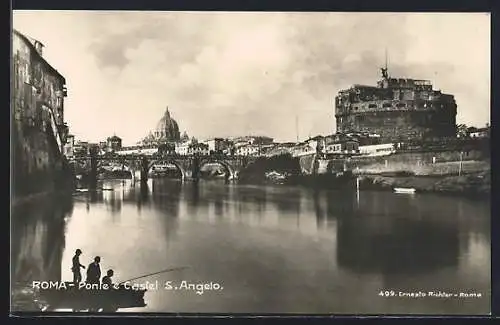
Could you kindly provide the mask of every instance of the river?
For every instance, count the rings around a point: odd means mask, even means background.
[[[490,314],[490,201],[427,194],[396,194],[388,192],[317,190],[299,187],[226,184],[218,181],[200,181],[199,185],[164,179],[154,179],[145,188],[126,180],[105,181],[102,186],[108,190],[92,193],[80,193],[71,197],[46,198],[38,202],[14,208],[12,216],[12,249],[11,272],[17,294],[12,304],[15,310],[31,309],[19,295],[19,283],[29,283],[34,280],[71,280],[71,259],[76,248],[82,249],[81,263],[88,265],[96,254],[100,256],[103,273],[111,267],[114,271],[114,282],[172,267],[189,267],[183,270],[160,274],[141,279],[135,282],[159,284],[158,289],[151,289],[145,294],[146,307],[120,310],[118,312],[148,312],[360,314]],[[207,283],[211,289],[196,292],[182,287],[182,280],[187,284]],[[429,296],[429,292],[450,293],[452,297]],[[174,291],[164,287],[167,282],[180,288]],[[460,297],[460,293],[474,293],[475,297]]]

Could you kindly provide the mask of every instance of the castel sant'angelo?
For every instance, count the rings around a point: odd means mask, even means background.
[[[335,98],[335,117],[338,132],[360,132],[380,135],[381,139],[392,142],[401,140],[452,137],[456,135],[456,122],[457,106],[453,95],[445,94],[438,90],[434,90],[431,81],[423,80],[396,78],[389,76],[387,66],[382,70],[382,79],[378,81],[376,86],[362,85],[354,85],[346,90],[341,90]]]

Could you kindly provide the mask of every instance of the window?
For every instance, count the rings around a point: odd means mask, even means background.
[[[384,103],[383,106],[384,108],[388,108],[392,107],[391,103]]]
[[[399,103],[396,105],[398,108],[402,108],[406,107],[406,104],[405,103]]]
[[[375,104],[369,104],[368,107],[371,108],[377,108],[377,105]]]

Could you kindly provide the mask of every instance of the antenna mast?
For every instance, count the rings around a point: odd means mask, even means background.
[[[298,127],[298,115],[296,115],[296,124],[295,122],[296,126],[296,140],[297,144],[299,142]]]
[[[388,66],[388,57],[387,48],[385,48],[385,68],[387,72]]]

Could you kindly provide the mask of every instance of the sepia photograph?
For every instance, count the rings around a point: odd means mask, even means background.
[[[491,13],[142,11],[14,10],[12,14],[11,47],[11,118],[10,313],[138,314],[351,315],[491,315],[490,137]]]

